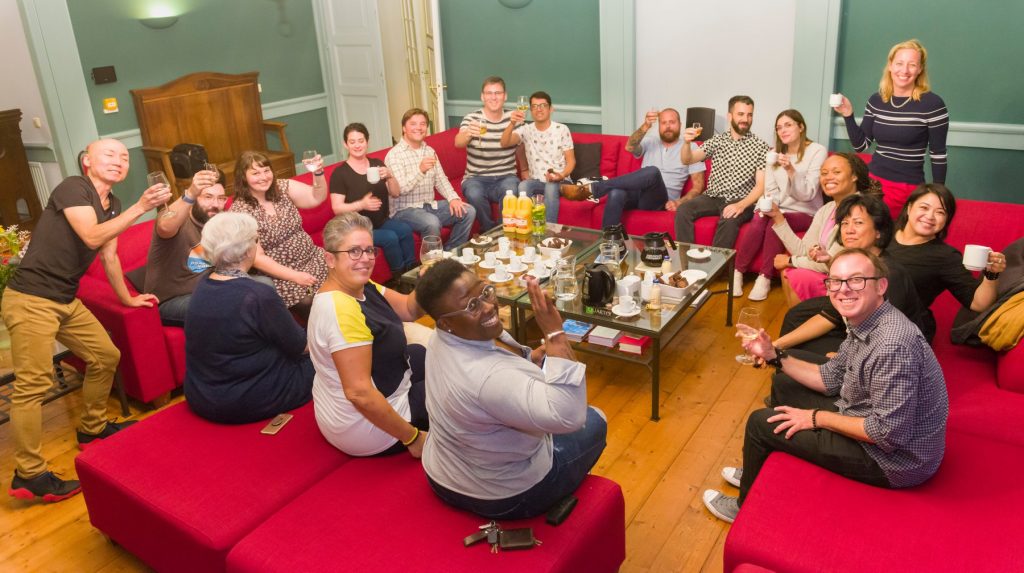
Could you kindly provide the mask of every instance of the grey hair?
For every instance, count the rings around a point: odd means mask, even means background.
[[[250,215],[244,213],[230,212],[225,212],[212,217],[203,227],[201,238],[201,245],[205,255],[215,268],[226,267],[236,267],[245,259],[248,253],[256,244],[258,226],[256,220]]]
[[[348,235],[352,232],[360,229],[365,231],[372,236],[373,232],[373,227],[371,221],[366,217],[356,212],[345,212],[331,219],[326,225],[323,231],[324,249],[329,252],[334,252],[338,250]]]

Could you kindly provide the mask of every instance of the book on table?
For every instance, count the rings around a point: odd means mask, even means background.
[[[619,351],[638,355],[643,353],[651,343],[651,338],[648,336],[640,336],[622,335],[619,339]]]
[[[587,338],[588,342],[599,345],[609,347],[614,347],[622,335],[622,331],[604,326],[598,326],[591,331]]]
[[[593,325],[588,323],[571,319],[566,319],[563,323],[563,330],[569,340],[577,342],[582,341],[587,334],[594,328]]]

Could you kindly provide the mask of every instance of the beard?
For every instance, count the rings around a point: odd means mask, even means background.
[[[741,129],[739,125],[735,121],[731,121],[731,126],[734,132],[740,135],[746,135],[749,131],[749,125],[746,127]]]
[[[680,136],[680,132],[669,129],[659,133],[661,139],[664,143],[671,144],[677,141]]]
[[[221,212],[221,209],[214,207],[209,210],[213,213],[209,213],[197,203],[191,207],[191,214],[194,220],[201,225],[203,225],[213,216]]]

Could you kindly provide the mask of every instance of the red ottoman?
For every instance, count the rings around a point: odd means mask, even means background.
[[[935,477],[920,486],[898,491],[863,485],[782,453],[771,454],[725,540],[724,571],[733,571],[741,564],[751,564],[774,570],[791,572],[816,571],[923,571],[936,572],[985,571],[1024,571],[1024,549],[1011,537],[1019,528],[1021,511],[1024,507],[1024,484],[1014,478],[1024,472],[1024,448],[954,431],[948,433],[945,458]]]
[[[485,542],[466,548],[461,541],[486,520],[446,505],[433,495],[419,462],[404,454],[385,458],[353,460],[331,474],[240,541],[227,557],[229,572],[356,571],[365,572],[426,571],[551,572],[616,572],[625,557],[624,522],[624,500],[618,484],[600,477],[589,476],[576,494],[580,501],[569,519],[557,528],[547,525],[542,518],[500,524],[506,528],[530,526],[543,545],[528,550],[491,553]]]
[[[92,524],[157,571],[224,571],[224,558],[233,545],[271,515],[349,459],[325,441],[316,426],[311,403],[292,412],[296,417],[274,437],[259,433],[265,422],[237,426],[213,424],[193,414],[183,401],[88,449],[76,458],[76,466]]]

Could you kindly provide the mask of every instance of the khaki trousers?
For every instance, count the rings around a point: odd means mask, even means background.
[[[121,354],[96,318],[77,298],[67,305],[7,288],[2,301],[2,313],[11,337],[15,379],[12,396],[11,424],[14,438],[16,470],[19,476],[30,479],[47,471],[47,464],[41,453],[42,429],[42,403],[46,393],[53,384],[53,341],[59,341],[87,364],[82,390],[84,409],[78,429],[87,434],[99,434],[106,426],[107,399]]]

